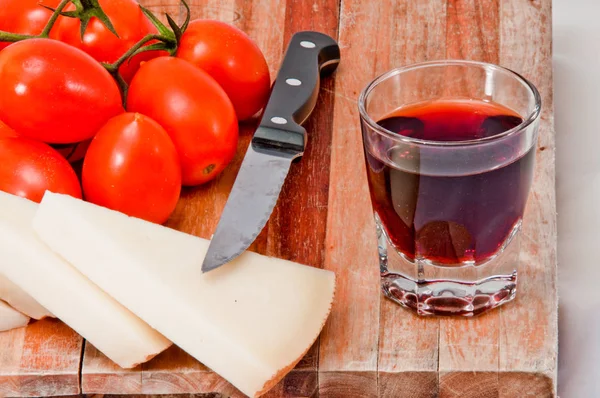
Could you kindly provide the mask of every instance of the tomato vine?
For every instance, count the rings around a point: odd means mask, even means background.
[[[51,17],[48,21],[43,30],[39,35],[31,35],[14,33],[10,32],[0,31],[0,42],[16,42],[28,39],[37,38],[48,38],[49,34],[57,20],[67,5],[73,1],[71,0],[62,0],[56,9],[52,9],[52,8],[41,5],[40,6],[47,8],[53,11],[53,13]]]
[[[181,0],[186,10],[186,18],[182,24],[178,25],[170,15],[166,13],[166,17],[169,27],[164,24],[149,10],[143,6],[139,6],[143,13],[158,30],[158,34],[148,34],[130,48],[115,61],[111,63],[101,62],[102,66],[111,74],[118,84],[125,100],[127,95],[128,86],[119,72],[119,67],[136,55],[148,51],[165,51],[171,55],[175,55],[182,35],[186,30],[190,20],[190,8],[185,0]],[[16,42],[36,38],[48,38],[51,31],[60,16],[80,19],[80,32],[82,39],[84,35],[91,18],[95,17],[102,22],[110,32],[119,37],[118,33],[97,0],[62,0],[55,9],[44,5],[39,5],[53,12],[42,32],[38,35],[31,35],[0,31],[0,42]],[[73,4],[76,10],[64,11],[69,4]]]

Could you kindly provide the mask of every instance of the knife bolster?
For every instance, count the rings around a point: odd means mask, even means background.
[[[255,134],[252,140],[252,144],[255,150],[261,151],[278,152],[287,154],[296,157],[301,156],[305,150],[306,136],[306,132],[303,127],[296,125],[291,125],[289,129],[274,129],[269,127],[261,126]]]

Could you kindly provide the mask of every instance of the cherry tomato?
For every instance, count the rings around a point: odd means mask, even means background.
[[[171,57],[160,57],[143,64],[133,80],[129,89],[127,106],[129,111],[141,113],[150,117],[163,126],[175,144],[181,161],[183,184],[189,186],[202,184],[214,178],[225,168],[235,155],[238,138],[238,127],[234,109],[226,94],[216,81],[205,72],[180,59]]]
[[[82,173],[84,195],[87,201],[155,223],[164,223],[175,209],[181,189],[181,173],[178,155],[174,145],[166,131],[157,123],[148,117],[138,114],[126,113],[109,120],[93,139],[85,158]]]
[[[0,30],[13,33],[36,35],[40,34],[43,30],[51,16],[53,12],[41,6],[57,7],[61,0],[0,0]],[[12,43],[0,42],[0,50]]]
[[[226,92],[234,106],[238,119],[243,120],[250,118],[265,106],[270,94],[270,78],[268,66],[264,56],[258,46],[242,31],[223,22],[212,20],[196,20],[191,22],[182,37],[176,56],[185,60],[204,70],[216,80]]]
[[[0,138],[5,137],[16,137],[17,135],[17,133],[12,129],[0,120]]]
[[[80,30],[80,20],[76,18],[62,17],[58,20],[51,33],[51,38],[57,39],[82,50],[100,62],[113,63],[125,53],[135,44],[147,35],[158,33],[154,26],[142,12],[137,1],[133,0],[100,0],[99,4],[110,20],[119,36],[115,36],[98,18],[91,18],[82,40]],[[139,54],[121,66],[120,72],[126,82],[130,82],[134,74],[139,68],[140,63],[162,55],[161,52],[153,51]],[[71,4],[66,9],[67,11],[74,10],[75,6]]]
[[[0,190],[6,192],[29,199],[36,202],[40,202],[46,190],[56,193],[67,194],[77,198],[81,198],[81,188],[77,177],[71,166],[64,158],[48,145],[43,143],[24,138],[6,137],[0,139]]]
[[[47,39],[31,39],[15,43],[0,52],[0,119],[23,136],[45,142],[63,144],[83,141],[92,137],[107,120],[123,111],[119,89],[109,73],[91,57],[83,52],[58,41]]]

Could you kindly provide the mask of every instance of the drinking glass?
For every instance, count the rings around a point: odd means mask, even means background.
[[[448,60],[416,64],[392,70],[376,78],[360,93],[359,107],[369,186],[377,233],[382,291],[390,299],[423,315],[477,315],[511,300],[516,296],[522,218],[532,181],[541,102],[537,89],[518,73],[496,65],[470,61]],[[458,116],[451,114],[454,101],[469,111]],[[463,137],[460,129],[477,132]],[[433,132],[431,123],[437,123],[438,131]],[[452,132],[443,130],[452,123]],[[492,113],[482,116],[482,109]],[[429,123],[429,133],[422,133]],[[437,111],[444,105],[446,112]],[[482,123],[472,127],[468,123]],[[404,109],[413,116],[403,114]]]

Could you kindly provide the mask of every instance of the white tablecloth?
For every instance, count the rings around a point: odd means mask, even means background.
[[[557,137],[557,178],[559,285],[559,376],[558,387],[560,398],[587,398],[600,397],[600,0],[553,0],[553,11],[555,110],[555,122]]]

